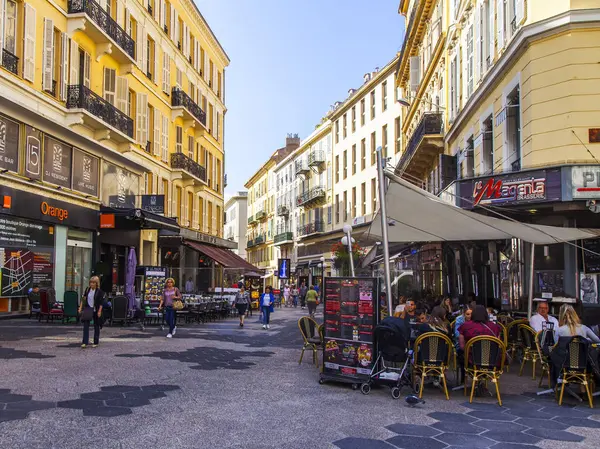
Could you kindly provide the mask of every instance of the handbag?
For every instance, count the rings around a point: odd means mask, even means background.
[[[83,321],[92,321],[94,313],[93,309],[89,307],[85,307],[87,308],[84,308],[81,314],[80,320]]]
[[[175,300],[173,303],[173,309],[177,311],[182,310],[184,307],[184,305],[182,301],[180,300]]]

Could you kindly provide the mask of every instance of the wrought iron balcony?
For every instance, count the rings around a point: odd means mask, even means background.
[[[310,169],[306,161],[300,161],[295,161],[295,171],[296,175],[304,174],[309,173]]]
[[[255,219],[260,221],[261,220],[266,218],[267,217],[267,213],[263,210],[259,211],[255,214]]]
[[[195,162],[194,160],[182,153],[172,153],[171,156],[171,168],[177,170],[181,170],[186,173],[197,179],[201,180],[202,182],[206,183],[206,172],[205,167]]]
[[[128,116],[104,99],[85,86],[83,85],[68,85],[66,105],[67,109],[82,109],[88,112],[95,119],[91,125],[97,125],[98,120],[103,123],[112,127],[129,137],[133,139],[133,120]],[[98,125],[94,127],[100,128]]]
[[[131,60],[127,61],[120,60],[119,62],[132,62],[135,58],[135,42],[115,20],[111,18],[107,11],[94,0],[68,0],[68,14],[84,14],[88,16],[102,34],[109,37]],[[107,41],[102,36],[98,36],[94,29],[88,29],[84,24],[82,30],[90,34],[97,42],[101,43]],[[120,59],[118,54],[113,51],[111,55]]]
[[[248,224],[251,224],[257,221],[256,220],[254,217],[254,216],[249,216],[248,219]]]
[[[324,163],[325,161],[325,155],[324,151],[318,150],[317,151],[313,151],[309,154],[308,161],[308,165],[311,166],[317,166]]]
[[[15,55],[5,49],[2,49],[2,66],[9,71],[18,76],[18,64],[19,58]]]
[[[279,205],[277,209],[277,215],[280,216],[289,216],[290,211],[287,205]]]
[[[257,236],[256,236],[254,240],[254,245],[258,245],[264,243],[265,241],[265,234],[261,234]]]
[[[247,242],[247,248],[251,248],[251,247],[255,246],[255,244],[253,239],[248,239]]]
[[[302,225],[297,228],[297,232],[298,236],[305,236],[316,233],[324,232],[324,221],[316,221],[305,225]]]
[[[172,87],[172,107],[182,107],[185,112],[191,116],[189,117],[196,120],[206,127],[206,113],[201,109],[199,105],[195,103],[187,93],[181,89],[177,87]]]
[[[292,242],[293,240],[293,233],[291,232],[283,232],[276,235],[275,234],[274,240],[274,244],[281,244],[285,242]]]
[[[397,169],[402,172],[406,169],[422,145],[427,142],[427,137],[441,138],[443,139],[444,128],[442,114],[435,112],[428,113],[425,113],[409,140],[404,152],[397,165]]]
[[[324,187],[320,186],[316,186],[309,190],[302,193],[298,195],[297,200],[297,205],[306,207],[321,200],[325,198],[326,194]]]

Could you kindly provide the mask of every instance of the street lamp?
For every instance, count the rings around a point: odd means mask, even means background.
[[[345,224],[343,227],[343,231],[345,235],[341,241],[343,245],[347,246],[349,255],[351,274],[352,277],[355,277],[355,273],[354,262],[353,257],[352,244],[354,240],[351,236],[352,230],[352,226],[349,224]]]
[[[445,108],[433,102],[422,97],[418,98],[415,98],[414,101],[420,101],[428,104],[437,108],[442,111],[446,109]],[[411,107],[412,103],[408,100],[403,98],[400,98],[397,100],[400,105],[406,107]]]

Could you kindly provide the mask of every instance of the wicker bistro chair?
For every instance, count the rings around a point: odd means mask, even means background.
[[[413,381],[413,390],[415,381],[417,374],[421,379],[419,391],[419,398],[422,398],[425,379],[428,376],[435,375],[441,378],[447,401],[449,397],[445,374],[452,359],[453,344],[449,337],[439,332],[429,332],[419,336],[416,340],[414,346]]]
[[[521,324],[529,324],[528,320],[524,319],[514,320],[507,324],[506,329],[507,354],[510,358],[509,362],[515,359],[515,354],[522,351],[522,347],[521,334],[519,331],[518,326]]]
[[[506,356],[506,347],[501,339],[490,336],[478,336],[469,340],[465,346],[465,375],[472,378],[472,384],[469,402],[472,402],[475,389],[478,381],[485,381],[489,380],[496,385],[496,393],[499,405],[502,406],[499,381],[500,377],[503,372]],[[467,392],[467,383],[465,378],[464,387],[465,396]]]
[[[317,368],[319,367],[318,356],[318,350],[322,348],[323,339],[322,338],[322,331],[316,321],[309,317],[303,317],[298,320],[298,324],[303,340],[303,345],[299,364],[303,363],[302,362],[305,350],[309,349],[313,351],[313,362]]]
[[[518,324],[518,331],[521,336],[522,348],[523,354],[519,374],[521,377],[524,367],[527,362],[532,362],[532,378],[536,380],[536,365],[540,360],[536,344],[536,331],[527,324]]]
[[[536,348],[542,369],[542,370],[539,382],[538,387],[542,387],[543,380],[545,375],[547,375],[548,381],[548,388],[551,388],[551,381],[550,362],[548,357],[543,353],[542,347],[541,336],[543,335],[543,331],[539,331],[535,336],[535,342]]]
[[[582,384],[585,388],[590,408],[593,408],[593,399],[592,392],[593,376],[592,372],[588,369],[588,360],[587,362],[589,342],[584,337],[573,337],[567,348],[567,352],[564,363],[562,367],[560,377],[557,382],[557,390],[560,383],[560,391],[558,400],[558,404],[562,406],[565,385],[569,383]]]

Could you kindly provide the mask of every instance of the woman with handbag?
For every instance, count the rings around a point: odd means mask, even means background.
[[[169,332],[166,337],[171,339],[175,334],[177,329],[176,326],[176,310],[179,310],[183,308],[182,297],[179,289],[175,287],[175,282],[173,278],[167,278],[165,282],[165,286],[158,309],[161,310],[164,308],[165,319],[169,326]]]
[[[270,329],[270,315],[274,310],[273,306],[274,302],[274,296],[272,293],[272,286],[267,286],[264,293],[260,296],[260,304],[263,317],[263,329]]]
[[[89,285],[84,294],[79,309],[80,319],[83,323],[83,339],[81,347],[84,349],[89,345],[89,334],[90,322],[94,320],[94,332],[93,349],[99,344],[100,329],[101,325],[104,294],[99,287],[100,281],[97,276],[92,276],[89,281]]]
[[[236,295],[235,300],[235,306],[238,311],[240,323],[239,324],[240,327],[244,327],[244,321],[246,314],[247,309],[250,304],[250,300],[248,294],[243,286],[241,286],[239,291]]]

